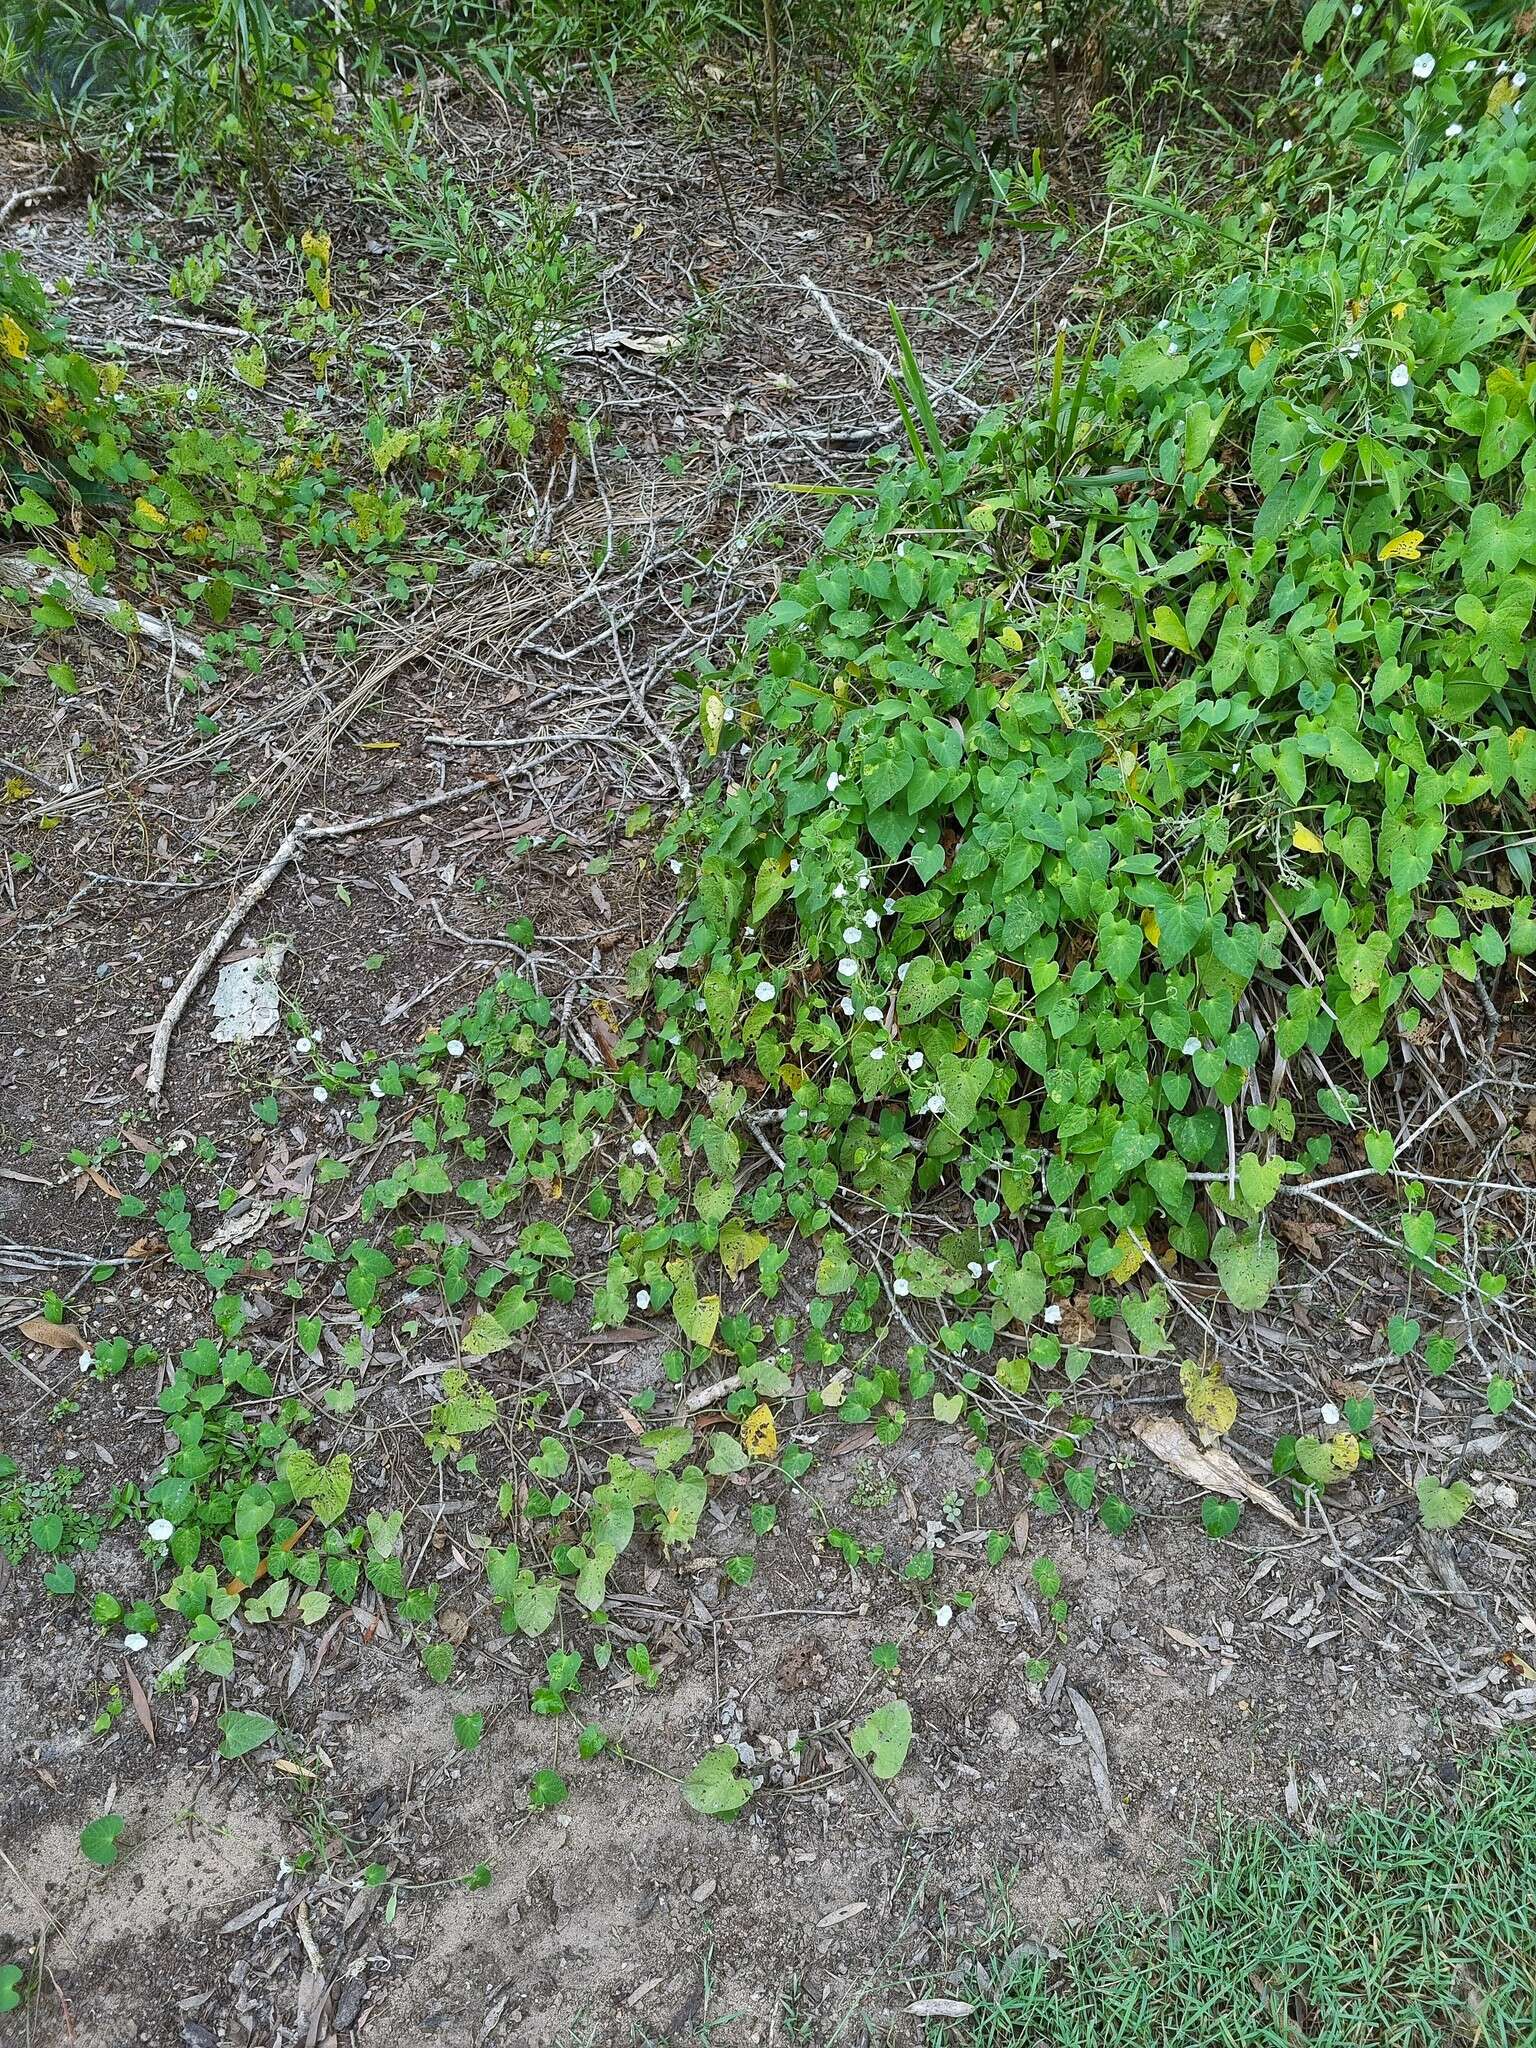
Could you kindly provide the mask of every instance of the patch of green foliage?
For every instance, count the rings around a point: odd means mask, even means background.
[[[1126,1281],[1158,1245],[1216,1263],[1234,1302],[1259,1306],[1276,1272],[1262,1216],[1285,1182],[1326,1162],[1332,1130],[1361,1130],[1374,1168],[1390,1173],[1394,1149],[1369,1090],[1451,980],[1473,986],[1536,950],[1528,828],[1536,768],[1530,622],[1536,599],[1533,414],[1521,298],[1536,280],[1526,116],[1480,74],[1460,15],[1441,10],[1434,82],[1420,82],[1408,39],[1328,57],[1324,86],[1286,100],[1280,119],[1303,136],[1239,189],[1202,291],[1058,349],[1042,404],[990,413],[960,449],[945,448],[903,337],[910,457],[835,514],[820,558],[784,587],[732,666],[701,679],[701,727],[727,769],[662,843],[691,890],[684,937],[652,983],[689,1086],[714,1064],[745,1065],[789,1104],[784,1134],[833,1133],[840,1182],[896,1211],[949,1176],[1034,1226],[1026,1281],[999,1265],[988,1290],[1004,1302],[1080,1273]],[[1403,1187],[1403,1256],[1436,1285],[1463,1286],[1433,1212]],[[911,1285],[941,1284],[908,1254]]]
[[[1354,1805],[1318,1835],[1229,1828],[1176,1900],[1170,1919],[1147,1911],[1112,1911],[1049,1959],[999,1931],[1003,1973],[960,1994],[974,2001],[973,2016],[941,2034],[955,2048],[1147,2048],[1203,2048],[1226,2041],[1248,2048],[1372,2048],[1384,2043],[1420,2048],[1467,2036],[1491,2048],[1518,2048],[1530,2039],[1536,1935],[1536,1750],[1517,1738],[1465,1773],[1455,1799],[1439,1804],[1406,1801],[1384,1810]]]

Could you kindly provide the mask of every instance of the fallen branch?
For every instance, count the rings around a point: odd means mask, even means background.
[[[0,225],[4,224],[13,213],[24,207],[45,199],[65,196],[65,189],[62,185],[52,183],[15,192],[0,207]]]
[[[131,630],[158,644],[168,646],[176,660],[195,666],[206,657],[202,642],[164,619],[139,611],[125,600],[94,591],[86,578],[60,564],[51,564],[45,568],[20,555],[0,557],[0,585],[18,584],[35,597],[45,596],[55,584],[62,585],[72,609],[125,631]]]
[[[230,908],[199,953],[165,1007],[153,1036],[145,1087],[156,1100],[162,1092],[172,1036],[191,999],[245,917],[265,897],[293,859],[311,841],[344,838],[436,809],[492,786],[497,778],[483,777],[430,797],[364,818],[316,824],[308,813],[297,818],[266,864],[238,894]]]

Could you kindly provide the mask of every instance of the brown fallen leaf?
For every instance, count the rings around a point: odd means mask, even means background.
[[[1094,1709],[1080,1692],[1069,1685],[1067,1693],[1086,1744],[1091,1780],[1108,1826],[1117,1833],[1123,1830],[1124,1818],[1115,1799],[1102,1728]]]
[[[156,1733],[151,1708],[145,1691],[130,1662],[123,1660],[122,1668],[136,1716],[151,1746],[156,1744]]]
[[[1199,1449],[1176,1418],[1167,1415],[1142,1418],[1132,1424],[1135,1435],[1157,1458],[1201,1491],[1246,1500],[1294,1531],[1303,1526],[1274,1493],[1249,1477],[1229,1452],[1218,1445],[1207,1450]]]
[[[82,1334],[76,1328],[56,1323],[40,1315],[26,1319],[19,1326],[20,1334],[29,1341],[55,1351],[86,1351],[89,1347]]]

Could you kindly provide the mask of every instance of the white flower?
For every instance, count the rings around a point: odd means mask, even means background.
[[[1201,1049],[1201,1042],[1198,1037],[1191,1035],[1183,1044],[1182,1051],[1187,1057],[1198,1053]]]
[[[1469,59],[1463,67],[1466,75],[1472,76],[1476,75],[1480,67],[1476,59]]]
[[[854,1014],[854,1006],[851,996],[844,995],[840,1000],[839,1009],[844,1016],[851,1018]]]
[[[1462,124],[1452,121],[1446,128],[1444,132],[1447,139],[1453,139],[1461,136],[1463,132]]]
[[[912,965],[912,961],[904,961],[898,965],[897,972],[898,982],[904,982],[909,974]]]
[[[940,1092],[934,1092],[928,1099],[926,1105],[926,1112],[935,1116],[943,1114],[947,1107],[946,1097]]]
[[[643,1156],[648,1152],[649,1148],[646,1140],[642,1137],[637,1137],[632,1142],[631,1150],[634,1155]]]
[[[1363,343],[1356,339],[1349,342],[1346,346],[1344,352],[1347,358],[1353,360],[1359,357],[1362,352]]]
[[[1321,89],[1324,84],[1324,75],[1320,72],[1315,74],[1314,83],[1315,87]]]
[[[640,1288],[635,1298],[636,1308],[642,1311],[648,1309],[651,1303],[651,1297],[648,1289]]]
[[[147,1638],[142,1634],[136,1632],[125,1635],[123,1647],[127,1651],[133,1653],[142,1651],[147,1648]]]
[[[1394,366],[1390,373],[1390,384],[1395,388],[1401,389],[1408,386],[1411,382],[1411,372],[1406,364],[1399,364]]]
[[[910,1294],[910,1282],[903,1277],[896,1277],[893,1286],[893,1291],[898,1297],[905,1298]]]
[[[1415,79],[1421,81],[1428,80],[1434,73],[1436,66],[1436,60],[1433,54],[1426,51],[1415,56],[1412,67],[1412,74]]]
[[[846,890],[844,885],[840,882],[834,885],[832,892],[833,899],[836,901],[843,901],[846,895]]]
[[[845,957],[838,962],[838,972],[840,977],[851,980],[857,976],[858,970],[858,962],[850,957]]]
[[[1526,82],[1526,74],[1522,71],[1517,71],[1512,74],[1511,85],[1516,92],[1522,90]]]
[[[201,395],[198,386],[192,386],[187,389],[186,396],[189,402],[196,403]]]
[[[764,980],[757,984],[754,992],[756,1000],[764,1003],[772,1001],[777,993],[772,981]]]
[[[983,1267],[980,1262],[972,1261],[967,1264],[967,1270],[971,1278],[979,1280],[983,1275]]]
[[[856,945],[860,942],[862,935],[860,928],[855,925],[844,927],[843,938],[845,944],[851,946]]]
[[[464,1041],[457,1039],[453,1039],[447,1042],[446,1050],[450,1058],[457,1059],[463,1056],[465,1049]]]
[[[307,1055],[313,1048],[313,1041],[306,1035],[295,1040],[294,1051],[301,1056]]]
[[[936,1610],[935,1617],[935,1623],[938,1628],[943,1629],[948,1627],[952,1621],[954,1611],[951,1605],[945,1604]]]
[[[883,1045],[876,1045],[869,1050],[868,1057],[871,1062],[883,1062],[885,1057],[886,1049]]]
[[[383,1099],[384,1094],[384,1090],[381,1083],[377,1079],[370,1081],[370,1094],[375,1099]]]
[[[705,1000],[701,997],[696,997],[694,1001],[694,1008],[696,1012],[704,1012],[706,1008]]]
[[[870,909],[864,913],[863,923],[867,929],[872,930],[878,928],[880,914],[876,910]]]
[[[1281,149],[1281,154],[1290,153],[1295,145],[1289,137],[1282,142]]]
[[[834,771],[827,776],[825,784],[828,793],[835,793],[840,786],[842,778],[838,772]]]
[[[883,1012],[878,1005],[870,1004],[865,1007],[862,1014],[866,1022],[877,1023],[882,1020]]]
[[[319,1104],[323,1104],[329,1100],[329,1091],[322,1085],[316,1085],[312,1091],[315,1102]]]
[[[670,872],[674,875],[680,875],[682,871],[682,864],[679,859],[673,858],[668,860],[668,865]]]
[[[1169,356],[1176,356],[1179,352],[1179,343],[1175,340],[1171,340],[1168,345],[1167,352]]]
[[[894,913],[896,906],[895,899],[886,896],[883,903],[883,908],[884,914],[889,915]]]
[[[1506,60],[1501,60],[1496,67],[1496,76],[1505,76],[1508,72],[1509,66]]]
[[[921,1070],[924,1064],[924,1054],[919,1050],[914,1050],[907,1055],[906,1062],[908,1070],[915,1073]]]
[[[789,872],[796,875],[799,871],[799,863],[797,858],[792,858],[789,863]]]
[[[1043,1319],[1046,1323],[1054,1325],[1060,1323],[1063,1311],[1060,1303],[1050,1303],[1043,1309]]]
[[[857,885],[860,890],[867,892],[871,886],[871,878],[867,871],[859,876]]]
[[[149,1538],[158,1543],[168,1542],[175,1533],[175,1525],[167,1518],[159,1517],[149,1524],[146,1532]]]
[[[1332,1428],[1337,1427],[1341,1419],[1341,1412],[1336,1404],[1330,1402],[1324,1404],[1320,1411],[1320,1418],[1325,1426]]]
[[[1094,663],[1090,660],[1085,660],[1079,664],[1079,672],[1080,680],[1087,684],[1091,684],[1095,679]]]
[[[1359,19],[1363,13],[1363,0],[1355,0],[1355,4],[1351,8],[1351,19]]]

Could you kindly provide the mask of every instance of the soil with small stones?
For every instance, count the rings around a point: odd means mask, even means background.
[[[0,1796],[0,1958],[42,1967],[37,1997],[0,2021],[0,2039],[164,2048],[218,2044],[918,2041],[918,1993],[964,1996],[966,1947],[1010,1908],[1013,1943],[1046,1941],[1105,1901],[1164,1898],[1217,1814],[1296,1818],[1408,1785],[1442,1797],[1458,1756],[1534,1708],[1529,1363],[1512,1320],[1493,1335],[1417,1297],[1369,1245],[1300,1217],[1268,1320],[1239,1324],[1189,1282],[1181,1344],[1223,1354],[1242,1405],[1235,1448],[1257,1474],[1278,1431],[1317,1429],[1326,1404],[1373,1395],[1377,1461],[1294,1532],[1251,1509],[1233,1542],[1207,1541],[1189,1488],[1137,1448],[1133,1420],[1179,1406],[1175,1360],[1141,1362],[1117,1323],[1060,1408],[1044,1392],[998,1417],[992,1491],[978,1499],[972,1435],[916,1417],[896,1446],[789,1401],[779,1423],[818,1451],[804,1487],[742,1475],[717,1484],[694,1548],[671,1559],[637,1545],[613,1580],[615,1638],[648,1644],[656,1682],[590,1670],[563,1718],[529,1711],[547,1648],[502,1635],[471,1543],[490,1507],[425,1458],[419,1433],[434,1383],[398,1352],[365,1359],[358,1407],[318,1447],[350,1450],[364,1505],[408,1505],[406,1544],[444,1588],[438,1624],[459,1646],[454,1679],[436,1687],[390,1622],[244,1631],[234,1680],[154,1692],[172,1632],[133,1652],[45,1590],[35,1554],[0,1572],[0,1716],[15,1762]],[[400,1051],[509,964],[532,974],[567,1024],[620,1001],[629,953],[662,933],[672,905],[627,817],[675,803],[690,760],[672,674],[692,654],[719,651],[812,544],[815,512],[782,485],[850,476],[888,404],[799,280],[810,275],[873,349],[894,290],[934,376],[989,396],[1026,382],[1037,310],[1059,286],[1033,255],[931,244],[898,208],[810,179],[775,197],[750,142],[695,157],[642,109],[564,115],[526,146],[450,102],[437,120],[465,168],[544,171],[577,199],[605,266],[597,334],[685,335],[673,354],[593,347],[574,372],[622,442],[607,503],[552,488],[532,558],[456,567],[409,603],[371,592],[356,657],[271,652],[258,674],[218,685],[209,736],[159,653],[95,630],[69,636],[80,694],[56,697],[25,619],[8,621],[0,713],[16,846],[33,857],[0,908],[6,979],[0,1169],[1,1446],[31,1478],[78,1464],[83,1508],[152,1473],[166,1445],[148,1380],[97,1380],[18,1330],[53,1285],[95,1341],[122,1330],[171,1352],[206,1329],[206,1300],[117,1214],[120,1194],[157,1195],[143,1154],[166,1150],[194,1193],[199,1241],[313,1191],[316,1158],[348,1147],[291,1028],[237,1050],[211,1042],[211,973],[175,1034],[165,1106],[145,1101],[147,1044],[163,1005],[232,898],[297,816],[399,821],[305,847],[232,940],[225,961],[284,935],[284,1002],[327,1052]],[[250,278],[193,315],[166,296],[166,266],[204,232],[160,218],[139,222],[158,255],[128,251],[128,218],[61,206],[6,229],[43,276],[70,276],[81,331],[128,341],[133,372],[225,392],[227,343],[179,320],[225,321]],[[638,1394],[669,1403],[659,1331],[593,1339],[578,1315],[544,1317],[517,1364],[487,1361],[489,1383],[581,1398],[614,1448]],[[1515,1193],[1486,1198],[1499,1230],[1529,1236],[1526,1050],[1517,1018],[1433,1164],[1455,1177],[1478,1141]],[[1139,1511],[1122,1537],[1074,1510],[1043,1515],[1014,1452],[1083,1416],[1100,1479]],[[761,1789],[732,1825],[691,1813],[677,1783],[720,1740],[733,1741]],[[880,1784],[853,1761],[846,1736],[871,1707],[898,1694],[911,1705],[916,1739],[900,1777]],[[1420,1531],[1412,1487],[1420,1472],[1469,1479],[1478,1505],[1452,1541]],[[1433,1383],[1382,1336],[1399,1310],[1458,1338],[1456,1369]],[[255,1304],[255,1337],[312,1405],[340,1369],[281,1350],[277,1290]],[[237,1764],[217,1760],[215,1718],[233,1703],[272,1714],[281,1739]],[[143,1564],[125,1528],[75,1560],[83,1588],[136,1584]],[[79,1828],[107,1809],[127,1822],[112,1870],[81,1858]],[[546,1767],[569,1777],[569,1799],[533,1814],[527,1786]],[[577,1762],[576,1731],[592,1717],[624,1753]],[[1488,1370],[1514,1376],[1521,1398],[1497,1420],[1482,1399]],[[1047,1555],[1061,1572],[1065,1617],[1047,1610],[1033,1568]],[[594,582],[593,544],[616,530],[625,559]],[[453,1713],[486,1715],[478,1749],[455,1747]],[[485,786],[439,809],[412,808],[483,771]],[[301,395],[302,365],[282,364],[269,403]],[[757,1541],[747,1508],[766,1496],[780,1522]],[[1470,1048],[1425,1046],[1423,1060],[1446,1074]],[[578,1247],[587,1278],[607,1255],[593,1232]],[[38,178],[20,158],[0,194]],[[932,1551],[931,1580],[900,1575]]]

